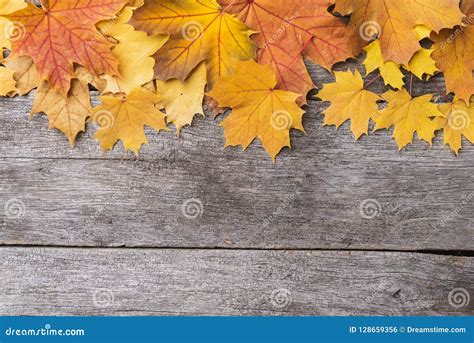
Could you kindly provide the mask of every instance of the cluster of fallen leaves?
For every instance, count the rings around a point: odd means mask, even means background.
[[[0,61],[0,96],[24,95],[37,88],[31,115],[42,113],[47,114],[50,126],[64,132],[72,145],[88,121],[97,124],[95,136],[104,150],[112,149],[119,140],[127,150],[137,152],[146,142],[145,125],[159,131],[174,125],[178,135],[184,126],[191,125],[196,115],[204,115],[203,105],[207,104],[215,115],[233,109],[222,122],[227,146],[247,147],[257,138],[273,160],[284,147],[290,147],[290,130],[295,129],[304,131],[302,121],[308,93],[315,87],[305,64],[307,59],[331,71],[335,63],[358,57],[362,58],[367,73],[378,72],[389,90],[382,95],[370,91],[359,71],[334,72],[336,82],[323,85],[316,98],[332,103],[324,112],[325,124],[339,126],[349,120],[356,140],[369,132],[370,122],[375,122],[375,130],[393,128],[393,135],[400,149],[412,142],[415,136],[431,144],[437,130],[443,130],[445,142],[458,154],[463,136],[474,144],[474,105],[470,98],[474,93],[474,0],[100,0],[0,0],[0,46],[4,55]],[[410,87],[415,77],[427,83],[436,73],[443,73],[451,100],[438,105],[431,94],[413,98]],[[99,91],[101,105],[91,108],[90,90]]]

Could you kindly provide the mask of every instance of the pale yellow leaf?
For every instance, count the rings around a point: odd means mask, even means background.
[[[324,121],[324,125],[335,125],[337,128],[347,121],[351,120],[351,130],[357,140],[364,134],[367,134],[369,122],[374,116],[378,110],[378,106],[377,102],[381,98],[376,94],[364,89],[364,83],[362,77],[358,71],[354,73],[348,71],[346,72],[335,72],[336,79],[335,83],[327,84],[320,90],[317,96],[324,101],[330,101],[332,105],[323,112],[325,116]]]
[[[206,82],[206,67],[204,63],[194,70],[185,82],[175,79],[168,81],[156,80],[157,91],[162,99],[161,105],[166,111],[166,118],[168,123],[174,123],[178,135],[184,125],[191,125],[195,115],[199,114],[204,116],[203,107],[203,101]]]
[[[90,114],[91,106],[88,86],[76,79],[72,79],[71,87],[66,97],[58,90],[52,89],[48,86],[47,82],[43,82],[41,86],[38,88],[32,110],[31,115],[41,112],[45,113],[48,117],[49,127],[58,129],[64,133],[68,138],[72,146],[78,133],[85,130],[85,123]]]
[[[144,130],[144,126],[148,126],[158,131],[163,130],[167,130],[164,114],[157,109],[156,105],[160,103],[161,99],[158,95],[149,90],[137,88],[130,92],[127,96],[109,95],[100,97],[102,104],[94,108],[92,112],[92,120],[99,125],[95,137],[100,141],[100,145],[103,150],[110,150],[120,140],[123,142],[125,149],[133,151],[137,154],[142,145],[148,143]]]

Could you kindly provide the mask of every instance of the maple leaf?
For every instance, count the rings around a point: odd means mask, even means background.
[[[437,33],[444,28],[451,28],[461,23],[464,16],[459,8],[459,0],[383,0],[379,1],[363,0],[336,0],[336,6],[335,11],[344,15],[351,15],[351,20],[348,27],[348,34],[354,45],[354,53],[356,54],[371,40],[376,37],[380,38],[382,54],[385,61],[392,61],[401,65],[408,65],[411,58],[421,48],[415,26],[422,25]]]
[[[461,5],[460,7],[463,13],[469,16],[468,20],[471,21],[472,19],[471,13],[472,14],[474,14],[474,2],[469,0],[463,0],[461,1]]]
[[[444,116],[439,110],[436,104],[430,101],[434,95],[430,94],[414,98],[404,89],[397,91],[388,91],[382,96],[388,103],[387,108],[379,112],[375,119],[376,125],[375,130],[384,129],[388,129],[394,125],[394,131],[393,136],[400,150],[412,142],[415,133],[417,133],[419,139],[425,140],[431,145],[436,127],[431,117]]]
[[[193,69],[204,61],[207,67],[208,83],[211,88],[219,77],[229,75],[237,61],[244,60],[250,60],[255,58],[255,46],[249,36],[253,33],[240,21],[234,16],[224,12],[215,0],[158,0],[156,1],[146,1],[144,6],[136,11],[131,22],[135,27],[150,34],[169,34],[171,38],[155,56],[157,63],[155,69],[155,76],[165,81],[174,78],[184,81]]]
[[[142,145],[148,143],[144,130],[144,125],[149,126],[158,131],[163,130],[168,130],[165,121],[165,115],[154,106],[159,104],[161,99],[158,95],[149,90],[141,88],[136,88],[130,92],[127,96],[109,95],[100,97],[102,104],[94,108],[92,112],[92,120],[99,125],[95,137],[100,141],[100,145],[103,150],[110,150],[120,140],[123,142],[125,149],[133,151],[137,154]]]
[[[40,81],[37,70],[36,66],[31,58],[27,56],[23,56],[15,58],[9,58],[2,62],[4,65],[14,72],[14,78],[16,82],[16,93],[20,95],[24,95],[28,93],[32,90],[40,85]]]
[[[182,128],[186,125],[191,125],[194,117],[197,114],[204,116],[203,107],[202,107],[206,82],[206,67],[203,62],[197,69],[193,71],[185,82],[176,79],[167,81],[156,80],[157,92],[161,99],[160,105],[166,110],[166,119],[168,123],[173,123],[176,127],[177,134],[179,134]]]
[[[88,85],[76,79],[72,79],[71,87],[66,97],[56,89],[50,88],[47,82],[43,82],[37,91],[31,113],[32,117],[35,113],[44,112],[48,117],[50,128],[56,128],[63,132],[68,138],[71,145],[74,145],[75,140],[79,132],[85,131],[85,124],[86,120],[89,116],[91,108]]]
[[[23,30],[23,34],[12,43],[12,55],[16,57],[25,55],[31,57],[36,65],[41,79],[48,81],[51,87],[66,95],[70,87],[70,82],[74,74],[73,64],[76,63],[85,67],[90,71],[97,75],[106,73],[116,75],[118,62],[110,50],[112,46],[98,31],[94,25],[101,20],[110,19],[126,4],[128,0],[79,0],[75,1],[59,0],[46,1],[41,8],[29,3],[27,8],[5,16]]]
[[[462,146],[462,136],[466,137],[470,142],[474,144],[474,103],[470,103],[470,107],[463,100],[458,100],[452,103],[443,104],[439,105],[439,109],[446,117],[438,117],[433,120],[437,131],[438,130],[442,129],[444,134],[444,143],[450,146],[457,156]]]
[[[14,71],[8,68],[0,66],[0,96],[2,96],[13,95],[16,91],[16,82],[14,78]]]
[[[364,83],[361,74],[357,71],[354,73],[349,71],[345,72],[335,72],[336,83],[328,84],[324,84],[324,86],[319,92],[317,96],[324,101],[331,101],[330,107],[323,112],[325,116],[324,121],[324,125],[335,125],[338,129],[346,120],[351,120],[351,130],[357,140],[364,134],[368,134],[368,127],[370,119],[373,119],[378,110],[378,106],[377,101],[381,100],[377,94],[364,89]]]
[[[466,21],[466,25],[457,27],[453,30],[443,30],[437,35],[435,34],[431,37],[435,43],[433,47],[434,50],[433,57],[436,61],[436,66],[444,73],[447,91],[455,93],[458,98],[463,100],[468,103],[471,97],[474,93],[474,79],[473,75],[474,65],[474,5],[464,1],[463,6],[464,13],[470,17]]]
[[[363,63],[365,65],[367,73],[370,73],[378,69],[386,85],[389,85],[396,89],[402,88],[404,84],[403,80],[404,76],[400,69],[401,66],[396,63],[392,61],[385,61],[383,58],[379,40],[375,40],[363,49],[368,53]],[[431,76],[437,71],[435,61],[430,57],[434,50],[422,48],[411,58],[408,66],[402,66],[406,70],[411,72],[421,80],[425,74]]]
[[[11,49],[11,44],[10,40],[14,40],[19,38],[23,33],[22,27],[16,25],[3,16],[13,13],[26,7],[26,3],[22,0],[2,0],[0,3],[0,53],[5,49]],[[0,54],[0,60],[4,57]]]
[[[144,32],[134,30],[133,26],[126,24],[130,19],[133,13],[134,7],[128,6],[119,14],[118,18],[102,22],[98,26],[99,30],[105,35],[111,37],[118,42],[113,48],[112,52],[119,62],[119,76],[105,75],[101,77],[107,81],[106,87],[100,91],[105,93],[109,92],[116,93],[128,93],[133,89],[151,81],[154,77],[154,70],[155,60],[152,56],[165,44],[168,39],[168,35],[157,34],[149,36]]]
[[[224,129],[226,140],[226,146],[233,146],[242,145],[245,150],[257,137],[261,141],[266,151],[274,160],[283,147],[290,147],[290,129],[297,129],[303,131],[302,118],[304,111],[297,105],[296,100],[300,95],[287,91],[276,89],[278,81],[273,68],[269,65],[260,65],[252,61],[237,63],[233,75],[219,79],[209,96],[213,97],[221,107],[229,107],[233,109],[232,113],[221,123]]]
[[[333,2],[332,0],[268,0],[220,0],[221,4],[225,7],[227,12],[234,13],[246,24],[258,33],[254,37],[259,49],[258,59],[259,63],[264,64],[270,63],[276,71],[279,82],[279,88],[302,94],[304,100],[306,95],[314,86],[303,60],[303,55],[307,56],[320,65],[329,70],[337,62],[345,60],[352,55],[345,32],[346,25],[338,18],[329,13],[328,8]]]
[[[115,76],[105,75],[104,77],[107,81],[107,86],[104,91],[117,93],[121,92],[128,93],[133,89],[146,83],[151,81],[154,76],[154,70],[155,61],[152,55],[166,43],[168,36],[159,34],[151,36],[147,36],[145,32],[134,31],[132,26],[128,25],[121,25],[124,29],[122,34],[113,36],[120,42],[113,48],[112,52],[119,62],[119,68],[120,76]]]

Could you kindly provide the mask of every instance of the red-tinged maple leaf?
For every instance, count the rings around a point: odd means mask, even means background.
[[[42,2],[42,6],[38,7],[30,3],[26,8],[6,17],[14,23],[17,34],[12,47],[12,56],[30,56],[36,64],[41,79],[47,80],[53,89],[57,89],[63,94],[68,93],[73,75],[73,64],[76,63],[85,67],[91,72],[97,75],[106,73],[116,75],[118,62],[111,52],[112,45],[101,35],[94,25],[101,20],[114,18],[115,14],[126,4],[127,0],[51,0]]]
[[[314,86],[303,60],[304,55],[329,70],[336,62],[343,61],[352,55],[345,32],[345,24],[338,18],[327,11],[333,1],[327,0],[220,0],[221,4],[226,7],[226,11],[237,15],[241,20],[258,33],[253,36],[260,48],[258,58],[261,64],[271,63],[276,70],[279,81],[279,88],[292,91],[305,96]]]

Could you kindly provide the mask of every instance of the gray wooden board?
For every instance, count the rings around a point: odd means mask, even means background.
[[[40,116],[28,122],[27,115],[33,96],[1,100],[0,123],[0,205],[12,199],[24,203],[25,215],[12,219],[2,213],[3,228],[0,233],[0,243],[22,245],[199,247],[339,249],[416,250],[472,250],[474,198],[474,148],[468,143],[458,158],[438,139],[430,150],[427,143],[418,142],[399,153],[389,132],[379,131],[355,143],[346,125],[338,132],[332,127],[322,127],[321,111],[328,105],[318,101],[310,101],[305,118],[306,134],[293,132],[293,151],[285,150],[274,165],[257,142],[246,153],[237,148],[224,149],[223,130],[210,118],[196,120],[193,128],[186,128],[179,139],[174,133],[156,134],[150,132],[150,145],[143,148],[137,162],[132,155],[124,153],[120,144],[111,152],[103,153],[92,138],[94,129],[80,137],[74,149],[58,131],[47,129],[47,119]],[[202,201],[202,215],[193,221],[182,215],[182,206],[189,198]],[[380,203],[381,213],[372,220],[361,215],[360,206],[368,198]],[[438,83],[442,88],[442,79],[437,77],[429,83],[415,82],[414,93],[425,94]],[[321,69],[312,67],[315,83],[330,82],[332,75]],[[378,92],[383,90],[380,80],[372,85]]]
[[[474,313],[474,304],[456,308],[463,303],[455,301],[452,291],[461,288],[474,292],[474,258],[441,256],[427,254],[384,252],[294,251],[199,250],[159,249],[10,248],[0,248],[0,288],[2,292],[0,299],[0,315],[245,315],[465,315]]]
[[[138,159],[123,150],[120,143],[112,152],[102,153],[93,139],[93,127],[80,137],[74,149],[56,130],[48,130],[45,116],[26,119],[34,95],[0,100],[0,314],[149,315],[250,315],[254,314],[321,315],[390,315],[473,314],[472,303],[459,309],[449,304],[449,292],[458,288],[468,290],[472,298],[473,270],[473,182],[474,148],[467,144],[458,158],[444,146],[438,135],[433,148],[419,141],[399,153],[389,132],[376,132],[356,143],[345,125],[338,132],[332,127],[323,127],[321,113],[329,104],[310,100],[304,122],[306,133],[292,132],[292,152],[285,148],[274,166],[257,141],[245,153],[239,148],[224,149],[223,133],[218,120],[200,118],[178,138],[173,132],[157,134],[147,130],[151,144],[143,148]],[[412,94],[438,93],[444,90],[442,77],[437,76],[429,83],[415,82]],[[316,86],[334,79],[330,73],[309,64]],[[380,207],[380,211],[372,220],[360,207],[368,202]],[[198,217],[183,211],[183,204],[197,204]],[[369,88],[380,92],[385,88],[378,79]],[[453,255],[437,255],[441,250]]]

